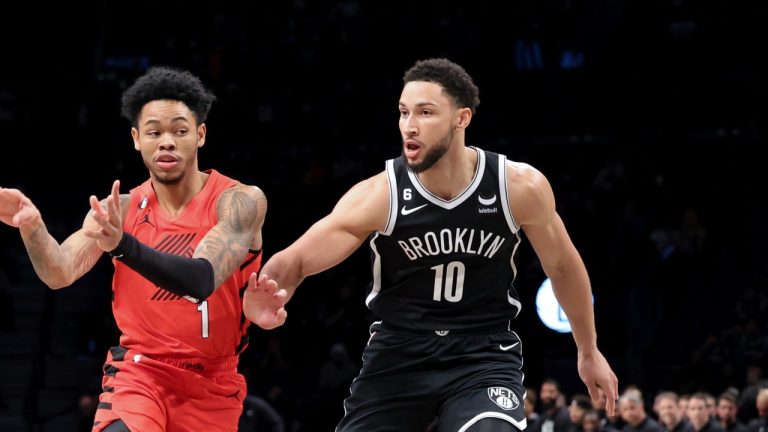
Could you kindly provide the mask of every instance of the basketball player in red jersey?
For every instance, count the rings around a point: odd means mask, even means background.
[[[123,95],[123,114],[131,121],[133,142],[149,171],[150,179],[127,194],[119,195],[119,181],[114,182],[110,195],[102,201],[91,195],[91,208],[81,228],[60,244],[48,232],[38,209],[26,196],[16,189],[0,189],[0,221],[18,228],[37,275],[53,290],[68,286],[89,271],[105,251],[109,253],[115,266],[113,282],[113,312],[121,334],[119,346],[111,348],[104,366],[103,389],[92,431],[144,431],[236,431],[246,391],[244,378],[237,373],[238,354],[246,347],[248,322],[242,312],[242,294],[251,273],[258,272],[261,262],[262,230],[267,204],[261,189],[242,184],[213,170],[198,170],[198,149],[205,144],[207,127],[204,122],[215,96],[191,73],[157,66],[138,79]]]

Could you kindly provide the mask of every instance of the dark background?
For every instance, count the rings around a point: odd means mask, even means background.
[[[467,133],[467,142],[533,165],[550,178],[560,212],[591,273],[600,346],[624,384],[637,384],[651,395],[662,389],[719,392],[730,386],[744,387],[746,366],[768,367],[768,265],[764,166],[757,149],[766,139],[765,3],[716,0],[565,0],[497,2],[297,2],[238,2],[192,6],[183,2],[96,2],[47,6],[31,4],[4,12],[0,40],[3,59],[0,71],[0,186],[20,188],[39,207],[52,234],[61,241],[79,227],[88,209],[88,195],[106,196],[114,178],[122,179],[123,192],[148,176],[130,138],[129,125],[120,115],[120,93],[151,65],[162,64],[189,68],[219,95],[208,119],[208,142],[200,153],[200,169],[213,168],[264,190],[270,203],[264,230],[266,258],[283,248],[329,211],[349,186],[384,169],[384,160],[400,153],[396,111],[403,72],[420,58],[445,56],[464,66],[480,87],[481,105]],[[110,265],[105,257],[91,273],[66,290],[52,292],[37,280],[15,229],[0,226],[0,430],[76,430],[88,421],[88,395],[97,394],[106,349],[118,341],[109,303]],[[252,393],[266,398],[283,416],[289,430],[331,430],[341,414],[352,370],[356,373],[371,317],[363,303],[370,273],[366,246],[337,268],[307,279],[289,306],[289,323],[274,332],[251,329],[252,344],[240,360]],[[519,251],[517,284],[525,309],[513,324],[525,343],[525,384],[537,388],[546,376],[560,380],[567,395],[585,391],[576,374],[573,338],[547,330],[536,317],[534,296],[544,276],[528,243]],[[348,353],[348,367],[322,369],[335,342]]]

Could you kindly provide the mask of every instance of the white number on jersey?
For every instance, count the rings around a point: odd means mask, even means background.
[[[463,263],[459,261],[453,261],[446,265],[442,264],[431,268],[436,272],[435,277],[433,297],[433,301],[441,301],[444,295],[446,301],[453,302],[457,302],[461,300],[463,295],[463,286],[465,274],[465,267]]]
[[[208,304],[207,299],[198,305],[197,310],[201,312],[202,328],[202,338],[209,338],[209,323],[208,308]]]

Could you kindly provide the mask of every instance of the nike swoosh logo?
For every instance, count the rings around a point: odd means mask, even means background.
[[[489,206],[495,203],[498,197],[494,194],[492,197],[487,199],[482,197],[483,196],[478,195],[478,199],[481,205]]]
[[[514,344],[506,346],[500,344],[499,346],[502,351],[507,351],[513,348],[519,344],[519,342],[514,343]]]
[[[404,207],[401,209],[401,214],[404,216],[410,214],[419,210],[428,205],[429,204],[424,204],[422,205],[411,209],[407,209],[406,206],[402,206]]]

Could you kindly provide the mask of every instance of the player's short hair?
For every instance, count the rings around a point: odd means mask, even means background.
[[[134,82],[122,95],[122,115],[129,120],[134,127],[138,127],[137,122],[142,109],[147,103],[158,100],[170,100],[183,102],[195,115],[198,125],[205,122],[212,104],[216,98],[212,91],[206,88],[198,77],[187,71],[164,66],[156,66],[151,68]]]
[[[411,68],[406,71],[403,77],[404,84],[415,81],[423,81],[435,83],[443,87],[444,91],[454,103],[457,106],[461,108],[470,108],[474,114],[480,102],[479,95],[479,89],[474,83],[470,75],[459,65],[445,58],[433,58],[417,61]]]

